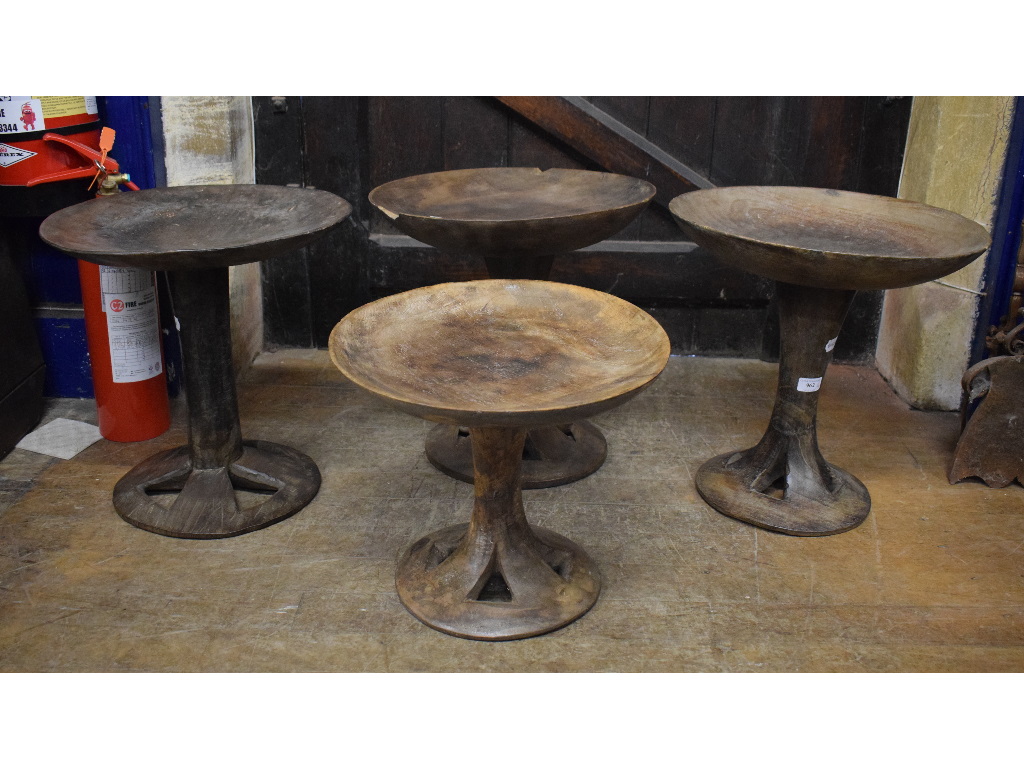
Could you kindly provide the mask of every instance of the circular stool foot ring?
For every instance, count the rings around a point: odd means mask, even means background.
[[[558,486],[578,480],[591,474],[601,467],[607,457],[607,442],[601,431],[589,421],[580,421],[566,427],[552,426],[529,429],[522,466],[524,490]],[[470,483],[474,482],[472,451],[472,439],[467,429],[440,423],[429,432],[425,447],[426,455],[433,466],[453,478]]]
[[[143,461],[127,473],[115,486],[113,498],[115,509],[124,520],[142,529],[170,537],[205,539],[231,537],[269,526],[297,512],[316,496],[321,480],[319,470],[310,458],[291,448],[271,442],[244,440],[242,455],[228,466],[208,469],[192,469],[188,445],[159,453]]]
[[[396,582],[401,601],[414,616],[432,628],[463,638],[494,641],[517,639],[543,634],[567,625],[587,612],[595,604],[601,585],[596,566],[586,552],[567,538],[546,529],[530,526],[538,545],[526,551],[495,550],[487,560],[479,559],[479,550],[463,546],[469,525],[460,524],[431,533],[412,545],[399,564]]]
[[[781,498],[757,491],[749,487],[739,472],[729,466],[738,452],[730,452],[709,460],[702,465],[696,475],[695,482],[697,489],[706,502],[722,514],[769,530],[796,536],[823,536],[842,533],[858,526],[867,518],[870,508],[870,496],[864,485],[849,472],[828,464],[836,489],[831,495],[822,490],[822,498],[815,499],[795,494],[785,494]]]

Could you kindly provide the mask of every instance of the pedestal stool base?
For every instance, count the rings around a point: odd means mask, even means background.
[[[856,291],[900,288],[931,281],[961,269],[986,250],[992,241],[982,225],[944,209],[907,200],[833,189],[784,186],[725,186],[682,194],[671,201],[668,209],[684,232],[699,246],[713,253],[721,264],[775,281],[780,343],[778,388],[769,428],[757,447],[711,459],[697,472],[696,485],[706,501],[723,514],[781,533],[803,536],[821,536],[848,531],[864,521],[870,509],[870,498],[865,486],[849,474],[823,460],[817,446],[817,397]]]
[[[400,598],[407,609],[428,626],[459,637],[482,640],[510,640],[543,634],[567,625],[587,612],[594,604],[600,591],[600,578],[594,562],[579,546],[562,536],[546,529],[530,526],[534,539],[531,546],[496,546],[487,553],[480,547],[481,539],[468,540],[468,524],[460,524],[431,533],[411,546],[398,567],[396,582]]]
[[[696,475],[695,484],[704,500],[722,514],[766,529],[797,536],[823,536],[845,532],[860,525],[867,518],[870,508],[870,497],[864,485],[851,474],[830,464],[825,464],[831,476],[833,491],[820,489],[819,498],[812,498],[783,489],[760,491],[752,487],[749,479],[751,470],[741,471],[737,457],[744,454],[732,452],[717,456],[702,465]]]
[[[524,489],[537,489],[557,486],[573,482],[591,474],[601,467],[607,457],[607,442],[601,431],[589,421],[582,420],[567,426],[547,426],[529,430],[524,451],[522,468]],[[425,446],[426,455],[433,466],[453,478],[470,483],[475,481],[472,454],[472,439],[467,429],[440,423],[429,432]]]
[[[140,528],[166,536],[199,539],[231,537],[266,527],[299,511],[315,497],[320,487],[321,478],[318,468],[310,458],[291,448],[271,442],[244,440],[241,457],[227,466],[197,469],[193,467],[189,445],[159,453],[143,461],[125,475],[115,486],[113,497],[115,509],[124,520]],[[254,506],[240,506],[237,491],[249,491],[267,496]]]

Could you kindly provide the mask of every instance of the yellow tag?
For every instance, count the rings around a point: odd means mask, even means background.
[[[71,116],[89,113],[86,97],[82,96],[37,96],[41,103],[44,118],[47,119]]]

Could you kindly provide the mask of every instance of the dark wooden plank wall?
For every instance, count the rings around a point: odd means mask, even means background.
[[[403,176],[449,169],[500,166],[565,167],[604,170],[593,161],[491,97],[288,97],[283,109],[268,98],[255,98],[258,183],[301,183],[339,193],[356,207],[352,217],[335,234],[296,257],[264,263],[265,313],[268,345],[325,346],[331,327],[345,312],[375,298],[429,283],[485,277],[484,267],[473,258],[439,253],[403,236],[365,200],[372,187]],[[585,97],[589,103],[717,185],[774,184],[831,187],[883,194],[896,194],[911,100],[876,97]],[[770,282],[719,266],[712,256],[689,245],[662,205],[654,204],[612,241],[557,259],[551,278],[612,292],[648,309],[667,327],[676,353],[774,358],[778,351]],[[836,351],[836,359],[863,362],[871,358],[876,340],[881,294],[865,293],[858,297]]]

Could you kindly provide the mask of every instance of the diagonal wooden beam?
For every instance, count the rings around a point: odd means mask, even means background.
[[[709,180],[676,159],[649,140],[580,97],[523,97],[497,96],[498,100],[528,120],[585,155],[609,171],[626,174],[650,181],[657,187],[656,202],[666,206],[677,195],[695,190],[715,186]]]

